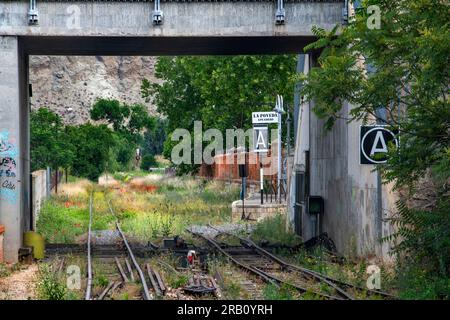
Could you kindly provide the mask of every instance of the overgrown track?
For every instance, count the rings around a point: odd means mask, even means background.
[[[132,250],[125,236],[120,227],[120,224],[113,210],[110,202],[108,200],[108,204],[110,212],[116,219],[115,226],[123,242],[123,244],[126,249],[125,256],[128,256],[131,260],[133,265],[139,276],[139,279],[143,289],[143,294],[142,296],[144,300],[152,300],[152,295],[150,294],[144,274],[138,263]],[[93,257],[92,252],[92,232],[93,210],[93,196],[91,192],[89,203],[89,220],[87,246],[87,283],[85,295],[85,300],[93,300],[92,290],[93,282],[93,278],[92,261]],[[110,281],[104,290],[96,298],[100,300],[104,299],[108,293],[113,291],[124,283],[121,281]],[[116,255],[114,258],[122,278],[124,282],[128,282],[128,278],[121,265]],[[125,263],[129,274],[132,280],[134,281],[133,271],[128,259],[125,259]]]
[[[294,283],[285,280],[281,277],[273,272],[277,268],[276,265],[265,257],[265,256],[257,254],[249,255],[236,254],[235,252],[225,250],[220,243],[211,238],[199,233],[187,230],[195,236],[200,237],[224,256],[230,261],[240,268],[258,277],[265,282],[280,287],[283,285],[290,287],[302,293],[311,293],[323,299],[332,300],[343,300],[344,298],[338,296],[320,292],[307,287],[298,283]],[[271,268],[271,272],[267,271]],[[283,271],[280,268],[279,271]]]
[[[210,225],[209,227],[223,234],[238,238],[240,242],[244,247],[252,249],[252,251],[259,255],[267,258],[273,262],[279,265],[281,269],[290,272],[297,272],[304,277],[318,282],[324,283],[335,291],[337,295],[346,300],[353,300],[354,298],[348,290],[355,292],[364,292],[370,295],[375,295],[380,296],[386,299],[397,299],[396,297],[379,290],[371,290],[363,288],[338,280],[332,278],[316,271],[299,266],[291,264],[285,261],[257,245],[254,241],[249,238],[243,238],[233,233],[228,232],[224,232]]]
[[[127,241],[125,236],[120,227],[120,225],[118,219],[116,219],[116,227],[118,231],[121,236],[126,247],[129,255],[139,275],[140,280],[143,287],[144,295],[144,299],[147,300],[152,300],[152,296],[150,295],[146,281],[144,274],[137,261],[130,246]],[[115,214],[112,208],[110,201],[108,201],[109,208],[111,213],[115,216]]]

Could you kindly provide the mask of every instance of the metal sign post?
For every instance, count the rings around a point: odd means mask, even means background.
[[[281,186],[282,174],[281,170],[282,170],[281,166],[282,162],[282,142],[281,144],[282,138],[282,113],[284,113],[283,104],[283,98],[281,95],[277,95],[276,103],[274,111],[278,113],[278,141],[277,145],[278,149],[277,163],[278,167],[278,179],[277,188],[278,202],[281,203]]]
[[[263,166],[262,161],[263,153],[260,153],[260,184],[260,188],[261,204],[263,204],[264,194],[264,189],[263,176]]]
[[[239,167],[239,174],[242,180],[241,198],[242,202],[242,211],[241,220],[244,220],[245,218],[245,203],[246,183],[246,179],[248,175],[248,171],[247,167],[245,153],[244,156],[244,164],[240,164]]]
[[[258,120],[256,120],[260,125],[253,128],[254,137],[253,142],[254,143],[253,148],[254,152],[259,153],[260,171],[260,186],[261,200],[261,204],[263,204],[263,172],[262,155],[266,152],[268,152],[268,126],[262,126]],[[271,117],[269,121],[273,121],[273,117]]]

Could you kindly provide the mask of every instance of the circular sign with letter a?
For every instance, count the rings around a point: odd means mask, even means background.
[[[387,160],[388,145],[391,143],[395,143],[396,147],[398,147],[398,142],[395,133],[388,129],[384,126],[360,126],[360,164],[378,164],[385,163]]]

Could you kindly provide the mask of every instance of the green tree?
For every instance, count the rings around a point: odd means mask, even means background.
[[[140,104],[136,104],[130,105],[126,104],[122,104],[118,101],[113,99],[98,99],[94,104],[90,111],[90,116],[92,120],[103,120],[112,125],[114,131],[128,138],[128,140],[136,142],[140,141],[142,132],[146,129],[152,129],[155,125],[155,119],[149,115],[144,105]]]
[[[67,126],[66,129],[67,135],[71,144],[76,147],[75,150],[75,156],[72,167],[72,172],[77,176],[86,177],[92,180],[96,180],[106,169],[109,162],[111,148],[114,148],[114,132],[105,125],[96,126],[91,124],[85,124],[78,126]]]
[[[156,155],[162,154],[164,146],[164,142],[167,137],[167,120],[165,119],[157,118],[155,122],[156,122],[155,126],[153,130],[147,130],[144,135],[143,148],[142,152],[144,155],[147,154],[155,156]]]
[[[155,166],[156,164],[155,158],[154,156],[150,154],[145,154],[142,159],[141,166],[140,166],[142,170],[149,170],[149,168]]]
[[[141,87],[142,96],[148,100],[152,100],[157,107],[157,111],[168,118],[168,138],[175,128],[183,128],[192,132],[194,121],[202,121],[204,129],[213,128],[220,129],[224,134],[226,129],[240,128],[247,129],[252,126],[251,113],[255,111],[269,111],[273,109],[276,95],[281,93],[285,98],[285,105],[292,103],[294,80],[296,65],[296,55],[278,55],[276,56],[235,56],[181,57],[160,57],[155,68],[157,77],[164,81],[160,83],[154,83],[144,80]],[[170,154],[172,143],[165,143],[165,154]]]
[[[367,0],[351,22],[347,26],[327,32],[317,28],[312,29],[319,40],[305,49],[323,49],[318,61],[318,67],[312,69],[308,75],[303,77],[303,93],[306,98],[314,101],[314,111],[320,117],[326,119],[326,127],[330,128],[336,120],[341,117],[366,121],[373,119],[384,120],[399,131],[400,150],[390,148],[388,164],[377,166],[386,182],[394,182],[396,190],[408,190],[407,195],[399,203],[398,217],[394,220],[399,231],[387,240],[395,240],[400,243],[395,248],[401,261],[408,261],[409,267],[413,264],[424,273],[419,277],[409,277],[423,280],[420,284],[446,283],[446,285],[436,285],[430,291],[433,297],[449,297],[450,251],[450,108],[448,100],[450,53],[448,42],[450,37],[447,2],[436,0]],[[425,178],[431,179],[434,191],[426,206],[418,207],[406,206],[405,201],[411,202]],[[376,5],[380,10],[381,28],[369,28],[368,24],[374,17],[365,10],[371,5]],[[342,104],[348,101],[353,107],[348,115],[342,113]],[[380,117],[380,112],[385,112],[387,117]],[[417,283],[410,286],[418,288]]]
[[[145,106],[140,104],[129,105],[127,104],[122,104],[118,101],[113,99],[99,99],[94,104],[90,112],[91,119],[98,121],[102,120],[112,125],[114,131],[117,135],[116,140],[118,141],[115,145],[117,149],[113,152],[117,157],[117,162],[123,166],[127,166],[130,161],[134,156],[136,148],[143,143],[143,135],[144,131],[154,131],[156,120],[148,114]]]
[[[45,169],[48,166],[57,169],[61,167],[67,168],[70,167],[74,158],[74,148],[68,140],[64,130],[64,125],[59,115],[45,108],[40,108],[37,110],[30,113],[30,142],[31,164],[31,170]]]

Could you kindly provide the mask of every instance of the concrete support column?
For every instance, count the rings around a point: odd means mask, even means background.
[[[6,262],[16,262],[18,258],[18,251],[22,243],[22,236],[24,227],[23,212],[28,206],[28,199],[24,191],[28,184],[28,176],[24,174],[29,165],[28,146],[28,121],[28,111],[26,107],[27,96],[26,81],[23,76],[27,74],[26,58],[20,50],[18,37],[10,36],[0,36],[0,224],[5,225],[4,244],[4,257]]]

